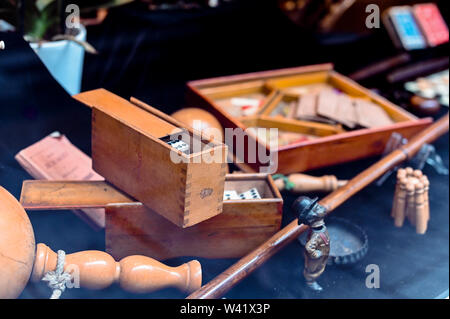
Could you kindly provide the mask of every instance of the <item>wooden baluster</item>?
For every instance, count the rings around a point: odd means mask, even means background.
[[[102,289],[107,287],[117,281],[124,290],[136,293],[146,293],[167,287],[175,287],[183,291],[190,292],[194,291],[201,286],[201,266],[199,262],[195,260],[177,267],[169,267],[151,258],[143,256],[129,256],[117,262],[108,254],[102,251],[84,251],[66,255],[64,269],[69,272],[73,272],[76,268],[79,273],[80,286],[85,288],[94,289]],[[37,245],[36,256],[31,279],[36,282],[41,280],[48,271],[56,270],[57,254],[44,244],[41,243]]]

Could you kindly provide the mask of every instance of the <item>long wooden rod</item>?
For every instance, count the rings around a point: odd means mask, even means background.
[[[219,298],[235,285],[246,277],[282,248],[295,239],[309,227],[305,225],[298,225],[298,220],[296,219],[289,224],[264,243],[234,264],[207,284],[206,284],[186,298],[191,299],[206,299]],[[449,116],[448,114],[439,120],[425,129],[410,140],[407,144],[396,150],[356,176],[352,179],[344,186],[325,197],[318,203],[327,208],[328,214],[359,191],[374,181],[387,171],[414,155],[420,148],[423,144],[431,142],[447,132],[449,128]]]

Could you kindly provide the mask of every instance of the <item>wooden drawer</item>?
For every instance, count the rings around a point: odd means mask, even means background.
[[[106,224],[105,228],[106,244],[106,250],[117,259],[134,254],[141,254],[161,260],[181,256],[195,256],[209,258],[234,258],[241,257],[265,241],[280,229],[282,214],[283,201],[269,174],[228,174],[225,181],[225,190],[235,190],[243,192],[251,188],[257,188],[263,199],[227,200],[223,201],[223,210],[221,214],[189,228],[180,229],[140,203],[135,203],[108,205],[106,209]]]

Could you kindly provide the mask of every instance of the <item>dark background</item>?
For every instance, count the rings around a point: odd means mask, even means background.
[[[273,1],[243,1],[215,9],[163,12],[145,12],[136,4],[113,9],[102,25],[88,28],[88,41],[98,49],[99,55],[86,55],[82,90],[104,87],[126,98],[134,96],[170,114],[183,106],[186,81],[223,75],[327,62],[333,62],[339,72],[347,74],[367,64],[397,53],[383,29],[364,35],[341,32],[323,35],[307,32],[295,25],[280,12]],[[369,186],[337,209],[333,214],[350,219],[365,229],[369,237],[369,252],[361,262],[351,267],[329,267],[319,280],[326,290],[318,295],[304,288],[302,279],[303,259],[299,243],[293,242],[228,293],[226,298],[433,298],[448,293],[449,271],[448,177],[437,175],[432,168],[426,167],[424,172],[431,180],[430,198],[431,218],[426,236],[417,235],[412,227],[407,225],[400,229],[395,228],[389,216],[394,189],[393,178],[389,179],[383,187]],[[65,134],[78,147],[90,155],[90,110],[76,102],[53,80],[39,60],[18,34],[0,34],[0,38],[7,43],[7,50],[0,52],[0,184],[18,198],[23,180],[31,178],[14,159],[15,153],[57,130]],[[67,253],[91,249],[104,250],[104,231],[95,231],[70,212],[41,212],[29,212],[35,232],[36,241],[47,243],[53,250],[64,249]],[[184,294],[172,289],[145,295],[128,294],[114,286],[101,291],[74,289],[65,292],[63,298],[184,298]],[[315,175],[334,174],[343,179],[352,177],[378,159],[374,158],[311,172]],[[237,260],[201,260],[205,284]],[[378,264],[381,271],[381,288],[367,290],[365,267],[370,264]],[[47,298],[51,291],[42,283],[27,286],[20,298]],[[413,53],[414,60],[447,55],[448,44],[440,48]],[[448,167],[448,134],[434,144]],[[389,95],[393,88],[384,81],[376,81],[367,85]],[[283,193],[285,200],[284,224],[293,219],[288,208],[295,197]],[[191,258],[177,258],[166,262],[171,265],[177,265]]]

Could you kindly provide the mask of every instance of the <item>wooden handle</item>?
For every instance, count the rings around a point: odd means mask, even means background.
[[[330,175],[325,175],[321,177],[316,177],[304,174],[292,174],[288,176],[288,181],[292,183],[294,187],[289,190],[295,193],[320,192],[330,192],[335,190],[345,185],[348,181],[338,180],[336,176]],[[281,192],[286,188],[286,184],[283,179],[275,179],[275,184]]]
[[[219,298],[230,289],[250,274],[277,252],[309,228],[305,225],[298,225],[298,218],[290,223],[254,250],[227,269],[207,284],[187,297],[191,299]],[[345,185],[327,196],[318,203],[325,207],[329,213],[363,188],[371,183],[389,170],[415,154],[423,144],[431,142],[448,131],[449,125],[449,116],[448,114],[418,134],[399,150],[396,150],[356,176]]]
[[[200,262],[194,260],[177,267],[169,267],[151,258],[143,256],[129,256],[117,262],[107,253],[100,251],[84,251],[66,255],[64,269],[68,272],[74,274],[78,271],[80,286],[91,289],[102,289],[107,287],[117,281],[123,289],[135,293],[146,293],[167,287],[175,287],[183,291],[192,292],[201,287],[202,274]],[[47,272],[56,270],[57,254],[44,244],[41,243],[37,245],[36,256],[31,277],[32,281],[40,281]]]

